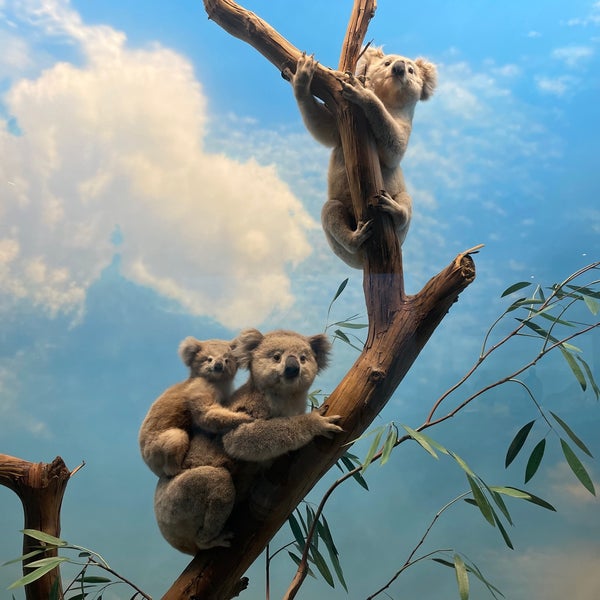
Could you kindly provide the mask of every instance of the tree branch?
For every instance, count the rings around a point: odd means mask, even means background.
[[[264,473],[258,474],[248,495],[235,508],[228,526],[236,534],[231,548],[217,548],[198,553],[162,600],[200,599],[207,600],[231,598],[241,576],[254,561],[301,500],[345,451],[344,445],[360,436],[385,405],[437,326],[461,293],[475,278],[474,264],[469,251],[460,254],[447,268],[430,280],[418,294],[406,297],[404,290],[401,252],[390,217],[374,209],[375,198],[383,186],[376,149],[362,112],[341,98],[338,74],[319,65],[313,79],[312,90],[337,115],[348,177],[357,220],[374,219],[374,234],[368,243],[363,285],[369,322],[368,338],[363,351],[353,366],[328,399],[326,409],[329,414],[339,414],[344,432],[332,440],[320,438],[303,448],[280,458]],[[203,0],[208,16],[232,35],[249,43],[281,71],[286,67],[294,70],[301,53],[268,24],[230,0]],[[344,68],[355,64],[368,22],[375,10],[375,1],[356,0],[349,26],[340,64]]]
[[[34,463],[0,453],[0,483],[14,491],[22,502],[24,513],[24,528],[38,530],[59,538],[60,532],[60,510],[66,486],[71,475],[62,459],[58,457],[51,463]],[[37,600],[49,598],[53,587],[58,591],[58,598],[62,599],[62,588],[60,578],[60,571],[58,566],[41,578],[25,586],[26,600]],[[23,556],[44,544],[24,534],[23,541]],[[40,556],[23,560],[23,573],[27,574],[26,564],[35,560],[39,560]],[[57,548],[50,548],[43,557],[53,557],[57,555]]]

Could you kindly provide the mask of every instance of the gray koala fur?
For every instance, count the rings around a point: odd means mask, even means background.
[[[413,60],[397,55],[384,55],[382,49],[369,47],[363,53],[358,62],[355,75],[349,74],[340,78],[342,96],[363,110],[376,143],[384,186],[377,197],[377,206],[390,214],[401,246],[406,236],[412,215],[412,201],[407,191],[400,163],[406,151],[411,131],[415,106],[419,100],[426,100],[433,94],[437,78],[435,65],[421,58]],[[311,82],[317,65],[312,56],[302,55],[298,61],[295,73],[288,69],[284,73],[290,81],[305,125],[315,139],[326,146],[333,147],[328,170],[328,199],[322,208],[321,218],[325,235],[334,253],[351,267],[364,268],[363,244],[372,235],[372,221],[356,222],[353,209],[340,137],[335,117],[324,104],[311,94]]]
[[[254,420],[239,425],[222,435],[210,436],[199,430],[191,438],[189,451],[184,461],[182,472],[174,477],[160,477],[155,494],[155,513],[161,533],[172,546],[185,553],[195,554],[199,549],[231,545],[232,532],[223,531],[236,499],[236,486],[234,480],[238,467],[243,471],[245,462],[263,466],[276,457],[304,446],[317,436],[331,436],[342,429],[336,424],[339,416],[324,416],[316,411],[305,413],[308,391],[318,373],[327,365],[331,345],[324,334],[307,337],[291,331],[278,330],[264,335],[256,329],[249,329],[242,332],[233,345],[233,355],[239,366],[249,368],[249,380],[234,392],[227,406],[231,411],[248,416]]]

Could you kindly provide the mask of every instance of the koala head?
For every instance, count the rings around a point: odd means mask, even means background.
[[[413,106],[420,100],[427,100],[433,93],[437,83],[437,71],[435,65],[422,58],[414,60],[398,55],[385,55],[381,48],[368,47],[363,53],[357,64],[356,75],[365,78],[366,85],[371,88],[387,107],[401,108]]]
[[[270,394],[283,396],[287,394],[294,395],[301,393],[305,394],[319,372],[327,366],[331,347],[329,340],[323,333],[308,337],[291,331],[279,330],[264,334],[255,329],[247,329],[235,340],[233,353],[240,367],[249,368],[251,380],[256,389]]]
[[[190,377],[202,377],[214,382],[229,381],[233,379],[237,371],[237,363],[232,354],[232,342],[221,340],[213,340],[201,341],[192,337],[186,337],[179,346],[179,354],[184,364],[190,368]]]

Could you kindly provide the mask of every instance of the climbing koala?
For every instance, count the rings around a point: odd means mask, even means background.
[[[407,192],[400,164],[408,145],[416,102],[426,100],[433,94],[437,81],[436,67],[422,58],[413,60],[397,55],[384,55],[382,49],[368,47],[359,59],[355,75],[349,74],[340,78],[342,96],[362,109],[369,124],[377,147],[384,186],[377,198],[379,207],[392,217],[400,246],[406,237],[412,214],[412,202]],[[328,181],[328,199],[323,207],[321,217],[325,235],[334,253],[351,267],[363,268],[364,259],[363,244],[372,235],[372,221],[356,222],[354,215],[342,148],[335,117],[324,104],[318,101],[311,93],[311,83],[317,64],[312,57],[303,54],[298,61],[295,73],[286,68],[284,75],[292,82],[294,93],[305,125],[318,142],[333,148],[329,164]]]
[[[155,494],[155,513],[161,533],[172,546],[185,553],[194,554],[200,549],[230,545],[233,534],[224,528],[237,496],[237,487],[234,483],[240,470],[246,475],[256,473],[256,468],[244,461],[260,466],[266,465],[269,460],[305,445],[317,436],[331,436],[342,429],[334,423],[340,418],[336,416],[323,416],[316,411],[306,414],[307,393],[317,374],[327,365],[330,345],[325,335],[304,336],[290,331],[275,331],[264,335],[254,328],[242,332],[234,342],[233,355],[240,367],[247,367],[250,372],[249,380],[232,395],[228,408],[255,420],[240,425],[224,434],[208,436],[199,430],[193,434],[181,473],[172,478],[160,477]]]
[[[183,361],[190,369],[189,378],[168,388],[151,406],[140,428],[139,437],[140,450],[144,461],[157,476],[173,476],[179,472],[188,449],[191,429],[200,429],[209,433],[223,433],[242,423],[251,421],[252,417],[242,413],[229,410],[224,406],[231,396],[233,379],[237,371],[237,364],[231,353],[232,342],[220,340],[201,341],[189,336],[180,344],[179,353]]]

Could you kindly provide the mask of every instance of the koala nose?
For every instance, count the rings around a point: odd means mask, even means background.
[[[287,379],[292,379],[298,376],[300,369],[300,365],[297,359],[293,356],[288,356],[285,361],[284,376]]]
[[[213,370],[218,373],[223,372],[224,368],[223,362],[221,361],[216,361],[213,367]]]
[[[406,70],[406,66],[404,61],[396,61],[392,67],[392,71],[393,75],[400,77],[404,77]]]

